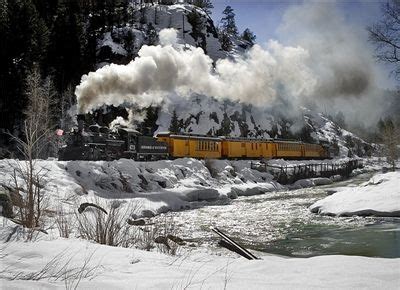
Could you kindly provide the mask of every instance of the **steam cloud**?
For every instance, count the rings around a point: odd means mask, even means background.
[[[160,46],[143,46],[139,52],[138,57],[127,65],[112,64],[83,76],[80,84],[76,89],[78,104],[78,110],[82,113],[96,109],[105,104],[110,105],[132,104],[142,107],[161,104],[173,93],[185,98],[195,93],[261,106],[267,106],[277,99],[281,99],[295,108],[310,101],[317,104],[340,109],[346,113],[346,108],[357,106],[371,118],[371,114],[380,115],[376,108],[377,97],[372,97],[376,91],[377,75],[382,74],[377,67],[365,42],[365,32],[348,25],[333,3],[307,3],[289,8],[286,12],[279,30],[285,45],[271,39],[264,47],[255,44],[245,55],[232,59],[217,60],[214,68],[212,59],[205,54],[201,48],[178,44],[177,32],[173,29],[160,30]],[[358,102],[364,96],[362,104]]]
[[[127,65],[120,65],[112,64],[83,76],[80,84],[76,89],[79,112],[87,112],[97,108],[104,104],[117,106],[126,103],[135,104],[142,107],[161,103],[168,94],[175,93],[184,97],[194,93],[202,94],[218,98],[249,103],[261,106],[274,99],[278,93],[284,93],[295,97],[304,94],[310,94],[314,89],[316,82],[310,70],[305,63],[309,56],[306,50],[299,47],[285,47],[274,41],[269,42],[266,50],[256,45],[243,56],[233,60],[225,59],[217,61],[215,69],[211,58],[206,55],[202,49],[176,43],[176,31],[172,29],[165,29],[160,32],[161,45],[155,46],[143,46],[139,52],[138,57]]]

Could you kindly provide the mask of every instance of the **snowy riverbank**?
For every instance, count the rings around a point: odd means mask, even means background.
[[[400,171],[381,174],[376,174],[367,182],[355,187],[338,188],[339,191],[313,204],[309,209],[313,212],[328,215],[350,216],[353,215],[367,216],[371,215],[378,216],[385,216],[400,217]]]
[[[261,260],[249,261],[243,258],[236,258],[212,255],[199,250],[194,250],[178,256],[168,256],[160,253],[100,245],[81,240],[60,238],[52,241],[24,242],[15,242],[1,245],[2,249],[1,281],[3,289],[31,289],[35,288],[46,289],[73,287],[77,285],[82,289],[201,289],[264,289],[268,288],[279,289],[309,289],[313,288],[336,289],[360,288],[364,289],[397,289],[400,282],[400,259],[389,259],[348,256],[324,256],[309,258],[286,258],[274,256],[263,256]],[[46,268],[42,276],[36,274]],[[32,274],[37,280],[27,278]],[[17,273],[19,278],[11,280]]]
[[[38,161],[37,166],[46,172],[43,190],[48,197],[46,224],[47,235],[38,232],[38,237],[31,242],[24,242],[19,226],[4,218],[0,218],[1,259],[0,270],[1,285],[7,289],[58,288],[73,288],[77,285],[84,289],[106,288],[123,289],[166,289],[197,288],[259,289],[272,288],[276,289],[301,288],[376,288],[395,289],[400,282],[400,258],[389,259],[334,255],[309,258],[287,258],[257,253],[263,260],[249,261],[227,252],[216,252],[206,247],[192,247],[189,240],[187,245],[179,248],[177,255],[164,255],[157,245],[153,245],[152,252],[133,248],[111,247],[79,239],[80,234],[74,221],[79,204],[86,201],[95,201],[102,205],[109,201],[120,200],[128,206],[135,202],[131,217],[150,216],[172,210],[189,209],[203,203],[225,201],[241,196],[254,195],[284,189],[272,180],[272,175],[250,169],[249,161],[234,161],[218,160],[205,162],[193,159],[179,159],[174,161],[136,162],[128,159],[109,162],[89,162],[81,161],[61,162],[54,160]],[[16,160],[0,160],[0,183],[9,184]],[[69,239],[59,238],[60,234],[56,225],[57,215],[62,215],[69,226]],[[396,179],[382,174],[391,181]],[[10,237],[11,241],[5,242]]]
[[[136,204],[135,216],[150,216],[169,211],[173,211],[191,208],[192,203],[225,200],[239,196],[259,194],[284,188],[273,180],[271,174],[250,169],[250,161],[240,161],[212,160],[204,161],[188,158],[184,158],[171,161],[167,160],[152,162],[136,162],[132,160],[123,159],[109,162],[103,161],[92,162],[84,161],[71,161],[65,162],[54,160],[38,160],[35,166],[43,172],[44,195],[48,197],[50,202],[50,208],[64,204],[68,206],[73,202],[77,206],[83,202],[98,202],[116,199]],[[24,163],[14,160],[0,160],[0,183],[9,186],[13,186],[12,176],[15,168]]]

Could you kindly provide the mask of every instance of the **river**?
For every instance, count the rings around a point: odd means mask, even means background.
[[[308,257],[322,255],[358,255],[372,257],[383,257],[387,258],[400,257],[400,218],[360,217],[337,217],[321,216],[310,212],[308,207],[316,201],[325,197],[333,192],[335,187],[356,185],[369,179],[371,175],[364,174],[345,181],[330,185],[297,190],[272,192],[262,195],[247,197],[241,197],[224,204],[204,204],[195,209],[178,212],[170,212],[157,217],[158,221],[167,221],[174,226],[176,234],[188,240],[190,245],[217,249],[217,243],[218,239],[209,227],[217,227],[229,235],[242,245],[247,248],[266,253],[294,257]]]

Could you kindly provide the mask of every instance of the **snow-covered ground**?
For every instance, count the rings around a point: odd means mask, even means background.
[[[358,186],[354,187],[338,188],[339,191],[313,204],[310,208],[311,212],[316,212],[321,214],[345,216],[358,215],[393,216],[400,217],[400,171],[381,174],[376,174],[367,182]]]
[[[104,246],[80,239],[76,229],[72,229],[70,239],[59,238],[56,225],[49,226],[47,235],[41,234],[30,243],[20,238],[20,228],[6,218],[0,218],[0,243],[1,251],[0,276],[2,288],[9,289],[54,288],[72,288],[77,285],[83,289],[100,288],[129,289],[133,288],[144,289],[195,289],[202,288],[211,289],[226,288],[230,289],[301,288],[375,288],[396,289],[400,282],[400,259],[369,258],[352,256],[322,256],[310,258],[287,258],[256,253],[263,259],[259,261],[248,261],[230,254],[225,256],[204,247],[192,248],[188,246],[181,248],[176,256],[166,255],[155,250],[149,252],[138,249]],[[61,205],[65,213],[72,217],[78,205],[85,201],[103,202],[116,200],[136,202],[135,215],[149,216],[171,210],[187,209],[216,200],[224,201],[242,195],[253,195],[283,189],[281,185],[273,181],[270,174],[252,170],[248,161],[235,161],[219,160],[205,161],[185,158],[172,161],[166,160],[154,162],[137,162],[130,160],[121,160],[106,162],[39,160],[36,165],[46,173],[43,191],[49,198],[48,213],[57,213]],[[397,172],[378,175],[374,180],[377,185],[366,184],[365,188],[374,187],[397,188],[400,176]],[[0,183],[9,185],[17,160],[0,160]],[[12,240],[5,242],[12,232]],[[53,221],[50,215],[46,221]]]
[[[72,161],[66,162],[54,160],[37,160],[36,166],[43,174],[44,195],[49,197],[51,210],[61,204],[70,205],[73,201],[75,208],[79,203],[99,199],[108,200],[117,199],[137,203],[135,215],[140,216],[144,210],[148,216],[150,211],[154,215],[165,211],[187,209],[191,207],[191,203],[207,201],[222,200],[248,194],[251,189],[258,194],[282,188],[282,186],[274,181],[269,173],[264,173],[250,169],[250,161],[238,161],[216,160],[204,161],[188,158],[173,160],[166,160],[151,162],[136,162],[132,160],[123,159],[110,162],[102,161],[93,162],[83,161]],[[14,168],[24,163],[14,160],[0,160],[0,184],[14,187],[12,179]]]
[[[262,256],[262,260],[252,260],[212,255],[203,251],[195,250],[176,256],[168,256],[160,253],[100,245],[81,240],[60,238],[52,241],[43,240],[35,242],[15,242],[2,244],[1,282],[3,289],[46,289],[61,288],[72,289],[77,285],[79,289],[249,289],[379,289],[398,289],[400,282],[400,259],[369,258],[352,256],[324,256],[309,258],[286,258],[274,256]]]

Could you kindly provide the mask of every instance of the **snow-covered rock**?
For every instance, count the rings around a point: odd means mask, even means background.
[[[378,174],[374,176],[367,182],[359,186],[346,188],[311,205],[310,210],[315,213],[330,215],[346,216],[357,215],[366,216],[370,215],[379,216],[400,216],[400,171],[382,174]]]
[[[288,187],[291,189],[298,189],[311,187],[315,186],[326,185],[332,184],[334,182],[329,178],[324,178],[320,177],[322,178],[316,178],[304,179],[298,180]]]

